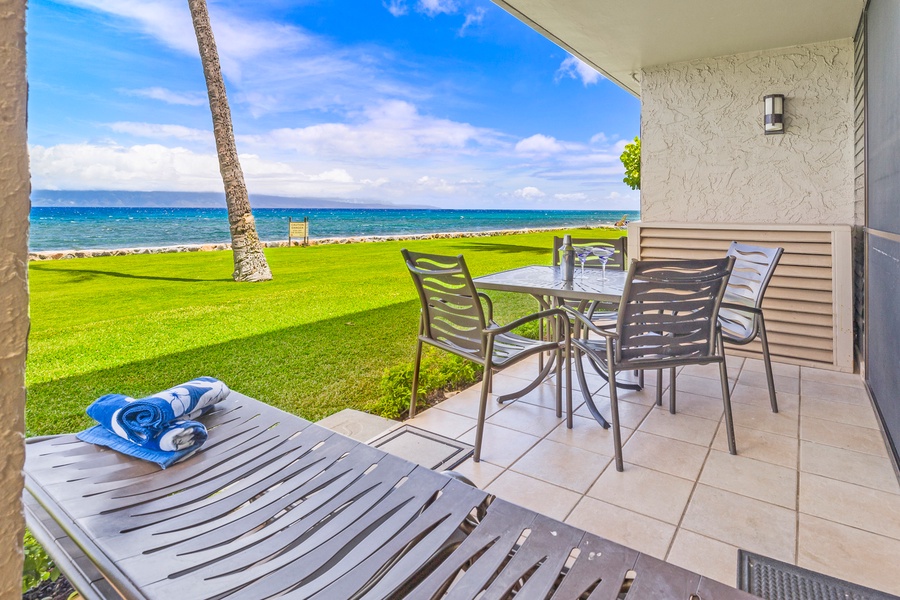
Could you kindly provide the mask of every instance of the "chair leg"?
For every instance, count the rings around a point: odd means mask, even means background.
[[[489,394],[490,384],[492,377],[492,369],[486,365],[483,379],[481,393],[476,429],[476,433],[473,460],[475,463],[480,462],[480,458],[483,434],[486,412],[487,401]]]
[[[670,377],[669,410],[671,414],[676,414],[676,373],[675,368],[670,368]]]
[[[573,426],[572,382],[571,333],[566,326],[564,329],[565,333],[564,347],[561,358],[566,362],[566,400],[567,422],[567,428],[572,430]]]
[[[555,353],[555,380],[556,384],[555,388],[556,414],[557,418],[562,418],[562,387],[564,383],[562,379],[563,368],[562,361],[563,360],[562,351],[558,343]]]
[[[419,340],[416,347],[416,354],[412,379],[411,394],[409,413],[410,418],[414,417],[416,413],[417,403],[418,382],[420,371],[420,366],[423,347],[423,342]]]
[[[719,352],[722,358],[720,365],[720,375],[722,390],[727,440],[730,454],[737,455],[736,449],[732,410],[727,372],[727,366],[725,361],[724,348],[724,343],[719,332],[718,337]]]
[[[662,406],[662,390],[663,386],[662,369],[656,369],[657,376],[656,399],[656,403],[658,406]]]
[[[624,468],[623,463],[623,456],[619,416],[617,398],[617,393],[613,355],[612,343],[607,343],[607,367],[609,378],[609,383],[610,405],[613,437],[616,468],[617,472],[623,472]]]
[[[763,351],[763,355],[768,387],[770,398],[770,404],[773,413],[777,413],[778,410],[774,380],[765,324],[762,313],[759,313],[760,326],[759,333],[761,343]]]

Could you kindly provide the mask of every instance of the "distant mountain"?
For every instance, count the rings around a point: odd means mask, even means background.
[[[40,207],[61,207],[72,206],[95,207],[164,207],[187,208],[225,208],[224,193],[210,192],[161,192],[115,191],[33,190],[31,194],[32,205]],[[418,205],[399,205],[369,200],[338,200],[316,197],[287,197],[270,195],[250,194],[250,200],[253,208],[435,208],[430,206]]]

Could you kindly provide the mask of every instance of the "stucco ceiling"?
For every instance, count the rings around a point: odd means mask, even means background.
[[[503,0],[493,1],[536,30],[594,67],[610,79],[635,94],[640,94],[640,68],[696,59],[852,37],[855,32],[866,0]]]

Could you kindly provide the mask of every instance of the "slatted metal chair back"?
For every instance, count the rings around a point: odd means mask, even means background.
[[[734,257],[720,259],[679,261],[633,261],[620,304],[617,326],[616,363],[622,365],[644,361],[675,361],[710,357],[716,355],[716,338],[717,316],[734,260]]]
[[[606,268],[626,270],[628,262],[627,251],[627,235],[620,238],[611,239],[603,238],[572,238],[573,245],[588,245],[598,247],[607,247],[612,249],[614,253],[608,260]],[[563,238],[554,236],[553,249],[552,266],[559,266],[559,250],[563,243]],[[585,260],[585,268],[601,268],[602,264],[599,257],[591,255]],[[576,260],[576,266],[580,266],[580,261]]]
[[[484,341],[482,332],[487,325],[483,309],[462,254],[456,257],[412,252],[404,249],[402,253],[419,295],[422,309],[422,334],[449,349],[480,360],[484,360]]]
[[[768,285],[783,253],[783,248],[773,248],[754,246],[732,242],[726,256],[735,257],[735,264],[725,292],[724,302],[756,308],[760,308]],[[760,322],[757,314],[738,310],[724,305],[720,311],[719,317],[726,339],[739,343],[745,343],[754,339],[759,332]]]

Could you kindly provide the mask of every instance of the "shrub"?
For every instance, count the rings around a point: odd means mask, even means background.
[[[426,346],[422,357],[417,394],[417,406],[425,406],[429,399],[433,399],[445,391],[454,390],[473,384],[480,379],[483,369],[480,365],[457,356]],[[413,368],[413,363],[405,363],[385,369],[380,382],[380,398],[366,406],[366,410],[386,418],[398,418],[407,413],[411,395]]]
[[[27,529],[24,538],[24,564],[22,578],[22,589],[23,593],[35,587],[48,580],[55,581],[59,578],[60,572],[50,557]]]

